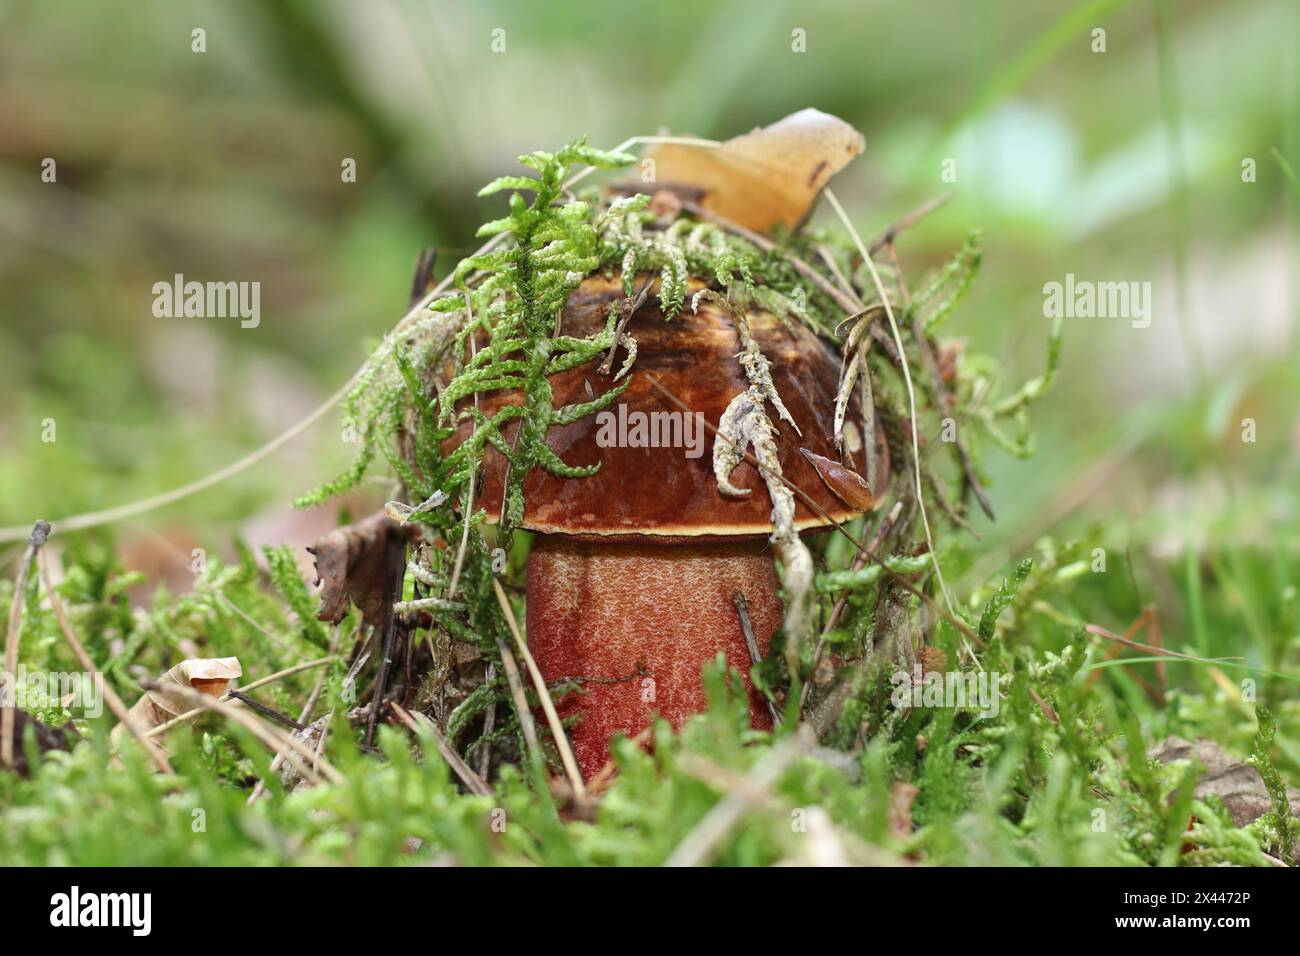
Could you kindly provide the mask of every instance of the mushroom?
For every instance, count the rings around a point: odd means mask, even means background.
[[[580,715],[571,739],[583,776],[590,777],[606,763],[614,734],[637,735],[658,714],[679,729],[687,717],[706,708],[701,668],[720,654],[744,675],[753,726],[770,728],[770,711],[748,677],[753,658],[734,598],[743,594],[758,655],[764,655],[782,622],[782,604],[770,547],[771,505],[762,476],[748,459],[736,467],[729,480],[751,492],[739,497],[720,494],[712,463],[713,431],[729,402],[748,387],[731,314],[710,301],[667,322],[652,297],[636,313],[627,328],[639,345],[630,388],[606,411],[550,430],[546,442],[567,464],[602,466],[590,477],[563,479],[536,468],[524,480],[525,513],[520,527],[536,533],[527,562],[527,641],[546,682],[580,678],[584,691],[556,702],[561,716]],[[833,348],[802,324],[787,325],[757,308],[748,315],[753,336],[772,364],[772,379],[801,434],[779,422],[779,459],[784,476],[816,502],[819,511],[797,502],[796,529],[809,532],[852,517],[873,504],[872,496],[838,496],[819,469],[828,459],[866,475],[861,437],[850,429],[843,458],[830,437],[840,365]],[[561,321],[564,335],[587,336],[603,328],[611,306],[624,296],[620,277],[591,275],[571,294]],[[550,377],[556,405],[585,401],[616,386],[595,361]],[[489,446],[484,455],[479,503],[497,521],[506,477],[506,458]],[[485,415],[522,400],[517,392],[497,391],[478,396]],[[879,476],[888,475],[888,456],[878,431]],[[654,380],[694,412],[688,416],[655,388]],[[449,444],[465,440],[472,426],[464,422]],[[692,279],[689,293],[706,286]]]

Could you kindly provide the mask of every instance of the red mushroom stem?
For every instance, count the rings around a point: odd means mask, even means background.
[[[753,727],[771,728],[771,717],[765,702],[749,680],[751,657],[734,601],[736,592],[744,595],[760,653],[765,653],[783,618],[777,579],[767,541],[684,540],[673,543],[611,543],[540,534],[532,545],[527,568],[527,628],[529,645],[547,683],[566,678],[582,678],[585,693],[569,695],[556,704],[562,718],[579,712],[581,718],[570,734],[583,777],[590,779],[609,759],[611,738],[618,732],[632,738],[660,715],[679,730],[687,717],[707,708],[701,670],[720,653],[744,675]]]

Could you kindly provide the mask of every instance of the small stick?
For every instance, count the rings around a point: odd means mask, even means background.
[[[381,659],[365,737],[365,747],[372,747],[380,711],[384,708],[384,697],[391,671],[396,640],[396,627],[398,615],[396,611],[396,604],[401,596],[405,570],[405,548],[400,566],[394,570],[394,579],[390,585],[385,602],[388,611],[385,616]]]
[[[930,555],[936,577],[948,611],[955,620],[956,615],[952,598],[943,576],[928,517],[924,496],[919,444],[919,421],[914,387],[912,382],[908,363],[904,360],[901,365],[908,398],[914,461],[915,493]],[[884,308],[899,355],[905,354],[900,331],[882,281],[871,257],[855,227],[832,190],[826,188],[823,193],[856,245],[869,270]]]
[[[232,690],[226,693],[232,699],[240,701],[256,712],[278,724],[299,732],[306,729],[303,724],[250,697],[242,691]]]
[[[433,278],[437,260],[438,249],[434,247],[421,249],[418,257],[409,300],[408,307],[413,306],[418,303],[434,284]]]
[[[920,318],[919,313],[912,316],[912,330],[919,347],[924,365],[929,376],[942,413],[946,415],[952,411],[952,397],[946,387]],[[997,520],[986,491],[979,479],[971,459],[958,433],[953,441],[966,481],[967,487],[971,489],[981,508],[990,520]],[[900,285],[905,303],[910,305],[910,295],[902,276],[894,244],[891,240],[886,246],[900,281]]]
[[[32,562],[51,532],[50,524],[42,519],[36,522],[30,534],[27,545],[21,558],[11,605],[5,646],[3,678],[6,686],[3,707],[0,711],[0,762],[6,767],[14,766],[14,744],[13,740],[16,715],[16,677],[21,616],[25,600],[26,584]]]
[[[586,797],[586,790],[562,724],[555,709],[545,682],[522,636],[507,597],[498,579],[493,577],[492,582],[498,601],[501,606],[509,628],[522,655],[537,692],[574,794],[579,801]]]
[[[620,318],[615,330],[614,339],[606,356],[597,370],[603,375],[609,375],[620,340],[627,326],[636,312],[640,309],[646,300],[655,277],[647,278],[634,298],[625,298],[620,304],[624,309],[624,313]]]
[[[296,650],[290,647],[282,638],[275,634],[228,598],[225,594],[219,591],[214,591],[215,596],[230,610],[247,623],[268,638],[273,644],[286,653],[297,654]]]
[[[748,610],[747,600],[742,592],[737,591],[733,595],[732,600],[737,611],[752,663],[757,664],[763,659],[756,640]]]
[[[320,674],[305,704],[300,713],[299,724],[306,724],[323,691],[327,674]],[[264,793],[266,788],[265,781],[259,779],[247,801],[248,806],[253,803]],[[270,765],[270,771],[274,773],[279,770],[286,758],[285,750],[281,749],[276,754]],[[336,626],[330,645],[331,651],[336,648],[339,638],[338,630]]]
[[[322,774],[330,783],[341,784],[347,782],[342,774],[328,761],[317,754],[294,736],[281,732],[248,712],[181,685],[151,681],[141,681],[145,689],[219,714],[245,728],[274,753],[284,749],[286,760],[306,779],[318,784]],[[307,761],[317,761],[321,774],[317,774]]]
[[[873,254],[888,245],[892,245],[898,235],[945,204],[952,196],[952,191],[947,191],[934,197],[908,213],[885,228],[879,236],[870,244],[869,251]]]
[[[419,724],[401,705],[394,702],[391,708],[400,721],[418,736],[421,732],[421,728],[428,731],[442,757],[471,792],[480,796],[490,796],[492,791],[485,781],[467,765],[458,753],[453,749],[434,723],[418,711],[415,716],[424,718]]]
[[[756,665],[763,659],[754,631],[748,608],[747,600],[742,592],[737,591],[733,595],[732,600],[738,614],[743,634],[747,644],[752,663]],[[782,722],[782,716],[774,701],[765,697],[766,703],[776,725]]]
[[[528,706],[517,664],[509,648],[498,637],[496,644],[501,657],[512,699],[519,717],[520,723],[535,771],[544,775],[544,763],[532,713]],[[544,778],[538,783],[545,783]]]
[[[96,667],[68,622],[64,607],[54,588],[46,557],[43,551],[38,557],[39,572],[56,618],[66,640],[82,668],[97,681],[109,709],[141,745],[159,771],[169,776],[174,772],[162,749],[147,739],[122,700]]]
[[[467,551],[473,508],[477,468],[472,464],[468,475],[464,524],[461,540],[455,560],[447,594],[447,601],[454,599],[462,570],[464,558]]]
[[[853,571],[861,570],[880,545],[897,520],[902,510],[902,502],[898,501],[880,523],[869,547],[858,551],[851,567]],[[829,633],[834,629],[847,604],[849,594],[846,589],[839,597],[824,627],[816,645],[812,669],[815,672],[821,660]],[[801,693],[800,710],[805,706],[813,682],[809,681],[804,683]]]
[[[1054,724],[1060,725],[1060,718],[1048,702],[1038,694],[1034,688],[1031,686],[1027,688],[1028,694],[1034,702],[1038,704],[1043,714]]]
[[[479,775],[486,781],[490,779],[492,743],[486,741],[494,729],[496,712],[495,696],[488,706],[485,715],[482,735],[485,740],[479,762]],[[489,661],[485,675],[485,682],[490,684],[495,677],[495,663]]]
[[[1141,650],[1150,654],[1177,658],[1205,664],[1219,663],[1230,660],[1237,660],[1241,658],[1222,658],[1214,660],[1169,650],[1165,648],[1130,640],[1095,624],[1087,624],[1085,629],[1087,633],[1102,637],[1134,649]]]

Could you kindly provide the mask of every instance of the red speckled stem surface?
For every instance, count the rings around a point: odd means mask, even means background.
[[[770,711],[749,680],[751,658],[732,596],[738,591],[745,596],[760,651],[765,654],[782,617],[777,578],[767,541],[718,542],[694,541],[670,544],[625,544],[579,541],[555,535],[537,536],[527,566],[527,641],[546,681],[583,677],[586,694],[571,694],[556,702],[561,718],[580,712],[583,716],[570,733],[583,777],[590,778],[608,761],[610,740],[619,731],[631,738],[649,725],[657,713],[679,729],[688,716],[706,708],[701,668],[720,652],[744,675],[754,727],[771,728]]]

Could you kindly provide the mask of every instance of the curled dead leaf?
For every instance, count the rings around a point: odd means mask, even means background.
[[[796,230],[808,217],[820,193],[830,178],[866,148],[862,135],[839,118],[814,109],[804,109],[763,128],[732,138],[715,149],[669,143],[655,147],[646,157],[654,160],[657,182],[698,201],[700,205],[730,221],[760,233],[771,233],[779,224]]]
[[[1150,756],[1163,764],[1179,760],[1195,760],[1206,769],[1194,788],[1195,797],[1202,799],[1213,794],[1222,799],[1236,826],[1246,826],[1271,809],[1270,797],[1257,768],[1243,761],[1235,760],[1225,751],[1212,741],[1201,739],[1193,743],[1177,737],[1169,737],[1151,750]],[[1294,814],[1300,814],[1300,791],[1288,787],[1287,796]]]
[[[866,480],[850,467],[801,447],[800,452],[813,467],[827,488],[855,511],[869,511],[874,507],[877,500]]]
[[[221,658],[197,658],[184,660],[159,677],[156,683],[160,685],[176,685],[192,689],[217,699],[225,694],[232,681],[242,676],[242,667],[237,657]],[[189,708],[158,689],[146,692],[128,711],[130,719],[143,733],[178,717]],[[129,732],[125,724],[119,723],[112,731],[110,738],[116,748]]]
[[[306,550],[314,556],[318,584],[321,588],[321,602],[317,619],[337,624],[347,612],[350,601],[360,608],[365,625],[379,626],[384,623],[396,597],[394,591],[404,569],[409,531],[382,511],[361,521],[333,530]]]

